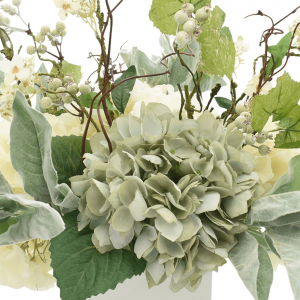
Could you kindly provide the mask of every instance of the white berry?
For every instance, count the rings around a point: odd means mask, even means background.
[[[90,86],[85,84],[81,84],[79,88],[79,90],[82,95],[86,95],[90,93],[91,92],[91,88]]]
[[[56,26],[57,31],[64,31],[66,27],[65,23],[60,21],[60,22],[57,23]]]
[[[35,38],[36,42],[41,43],[43,43],[45,40],[45,36],[40,33],[38,33]]]
[[[185,3],[182,5],[182,9],[188,13],[188,14],[192,14],[194,11],[195,10],[194,6],[190,3]]]
[[[71,95],[70,94],[66,94],[62,97],[62,101],[67,104],[68,104],[72,103],[73,99]]]
[[[71,84],[67,86],[67,91],[69,91],[71,93],[76,95],[78,93],[79,89],[78,85],[76,84]]]
[[[186,32],[184,31],[179,31],[176,35],[176,41],[178,45],[178,48],[181,49],[189,44],[192,40],[191,36]]]
[[[7,13],[9,13],[11,10],[11,6],[8,4],[4,4],[2,7],[3,11]]]
[[[46,34],[50,32],[50,30],[49,26],[43,26],[41,29],[40,33],[43,35],[48,35]]]
[[[257,139],[255,135],[251,134],[247,134],[245,137],[245,140],[246,144],[250,145],[254,145],[256,141],[256,139]]]
[[[35,54],[36,50],[35,46],[30,45],[30,46],[27,47],[27,52],[30,56],[31,55]]]
[[[242,129],[246,128],[247,124],[248,126],[248,120],[244,117],[240,116],[236,118],[235,123],[235,124],[238,129]]]
[[[53,103],[51,98],[49,97],[46,97],[42,98],[40,102],[42,107],[42,108],[47,109],[51,107]]]
[[[12,4],[15,6],[19,6],[21,4],[21,0],[12,0]]]
[[[268,138],[269,134],[268,132],[263,130],[263,131],[257,134],[257,142],[261,144],[263,144]]]
[[[189,19],[187,14],[181,10],[177,12],[176,12],[174,16],[175,21],[179,24],[183,24],[189,20],[187,19]]]
[[[236,113],[240,115],[240,114],[244,112],[248,112],[249,110],[249,106],[244,102],[239,102],[236,106]]]
[[[195,23],[191,21],[187,21],[183,26],[183,30],[189,33],[189,34],[193,34],[196,28],[195,25]]]
[[[271,150],[268,146],[264,145],[261,145],[258,149],[259,153],[263,156],[270,154]]]
[[[210,8],[207,6],[205,6],[201,8],[196,11],[195,15],[198,22],[204,22],[208,19],[210,12]]]
[[[40,45],[37,51],[42,54],[46,53],[47,49],[48,48],[44,45]]]

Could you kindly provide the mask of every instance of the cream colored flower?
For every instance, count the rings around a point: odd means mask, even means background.
[[[254,92],[255,93],[256,93],[259,82],[259,75],[254,75],[253,77],[248,83],[247,87],[244,92],[245,92],[245,94],[252,98]],[[267,95],[272,88],[273,87],[271,82],[267,82],[262,88],[259,94],[262,95]]]
[[[70,13],[74,13],[80,8],[79,4],[71,0],[54,0],[56,7],[60,8],[58,14],[61,19],[61,20],[65,20],[67,17],[69,12]]]

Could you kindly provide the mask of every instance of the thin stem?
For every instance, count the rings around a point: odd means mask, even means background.
[[[179,113],[179,120],[182,120],[182,112],[184,107],[185,101],[181,87],[179,83],[177,85],[180,92],[181,98],[181,105]]]

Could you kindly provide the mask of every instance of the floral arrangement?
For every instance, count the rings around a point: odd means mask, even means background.
[[[57,282],[63,300],[74,299],[83,300],[95,295],[102,294],[136,275],[145,274],[149,288],[159,285],[171,277],[170,289],[175,293],[184,288],[195,293],[205,274],[216,270],[230,260],[255,300],[268,299],[276,264],[281,263],[286,267],[295,299],[299,299],[298,278],[300,274],[300,226],[300,105],[300,85],[286,72],[282,73],[291,56],[300,57],[300,19],[296,20],[277,45],[270,45],[270,36],[285,33],[278,26],[289,14],[277,23],[261,11],[248,17],[262,16],[270,19],[271,27],[264,31],[260,42],[265,48],[264,53],[254,61],[254,74],[243,94],[238,98],[233,73],[243,61],[241,55],[250,49],[240,36],[234,44],[229,27],[224,27],[225,13],[209,0],[184,2],[175,0],[166,1],[154,0],[149,14],[151,22],[162,32],[159,42],[163,50],[163,56],[150,59],[138,48],[118,52],[128,70],[118,70],[111,57],[114,11],[122,4],[122,0],[114,7],[106,0],[104,9],[98,0],[54,0],[60,20],[53,29],[44,25],[37,34],[20,15],[21,0],[12,0],[12,5],[1,2],[0,35],[3,48],[0,64],[0,111],[2,118],[0,125],[0,284],[17,289],[24,287],[34,290],[48,290]],[[64,21],[71,14],[89,24],[99,44],[100,54],[89,54],[95,59],[97,70],[86,78],[82,78],[81,66],[67,62],[67,54],[62,52],[62,44],[67,33]],[[22,49],[15,51],[11,38],[14,32],[22,32],[32,40],[26,50],[30,58],[21,56]],[[226,88],[225,75],[230,82],[230,99],[217,96],[220,90]],[[8,15],[21,18],[25,28],[12,27]],[[214,110],[213,100],[224,110],[220,117]],[[39,69],[34,68],[36,55],[42,63]],[[261,71],[255,72],[261,57]],[[53,66],[49,72],[43,62]],[[279,73],[276,83],[271,80]]]

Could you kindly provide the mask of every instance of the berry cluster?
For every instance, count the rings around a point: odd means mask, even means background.
[[[19,7],[21,3],[21,0],[12,0],[12,2],[13,6],[12,6],[9,4],[5,3],[1,5],[1,7],[5,13],[7,13],[12,16],[17,15],[19,14],[17,9],[15,8],[18,7]],[[10,19],[6,17],[2,16],[4,15],[0,13],[0,25],[9,26],[10,24]],[[0,0],[1,3],[4,0]]]
[[[188,45],[192,41],[197,39],[201,33],[203,28],[203,24],[208,18],[211,10],[208,4],[205,6],[199,9],[195,12],[194,6],[190,3],[184,3],[181,8],[181,10],[177,12],[174,16],[175,20],[178,25],[179,30],[180,25],[183,25],[183,30],[177,32],[176,36],[176,40],[179,49],[180,49]],[[193,15],[194,12],[194,17]]]

